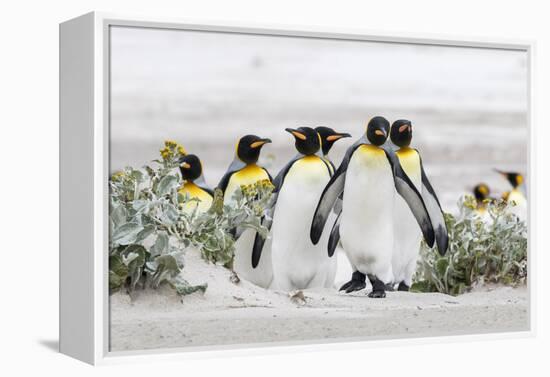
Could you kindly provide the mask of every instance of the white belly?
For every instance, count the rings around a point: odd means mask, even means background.
[[[402,197],[396,193],[395,195],[394,218],[394,243],[392,261],[392,267],[395,283],[403,282],[410,287],[412,282],[412,277],[416,269],[416,263],[418,258],[422,236],[421,230],[408,205]],[[418,162],[406,169],[407,174],[420,193],[422,191],[421,170],[418,159]]]
[[[517,189],[513,189],[510,193],[508,197],[508,202],[512,203],[510,208],[510,212],[516,215],[521,221],[526,221],[527,217],[527,201],[525,197],[522,192]]]
[[[381,281],[388,282],[392,280],[391,262],[393,243],[393,211],[395,191],[393,178],[390,166],[385,155],[380,154],[372,155],[357,150],[352,157],[347,170],[340,230],[342,244],[350,262],[354,268],[363,273],[376,275]]]
[[[353,270],[347,256],[344,251],[341,247],[337,247],[337,248],[333,257],[337,258],[337,267],[334,282],[335,287],[338,288],[350,280],[351,276],[352,276]]]
[[[327,247],[328,231],[324,232],[322,239],[317,245],[313,245],[309,236],[313,215],[323,190],[330,178],[326,165],[319,158],[317,162],[313,157],[308,161],[299,161],[295,163],[288,173],[279,194],[272,229],[272,252],[274,283],[273,288],[288,291],[296,289],[303,289],[316,287],[331,286],[333,282],[327,283],[331,274],[333,279],[336,259],[328,257]]]
[[[252,251],[256,232],[251,229],[246,229],[235,243],[235,248],[234,269],[241,279],[244,279],[263,288],[268,288],[272,282],[273,276],[271,256],[271,239],[268,238],[265,242],[259,263],[257,267],[253,268],[251,263],[252,257]]]
[[[420,228],[409,207],[402,197],[396,194],[394,212],[394,243],[392,261],[392,267],[395,283],[405,282],[410,288],[412,277],[416,269],[416,263],[418,258],[422,236]]]

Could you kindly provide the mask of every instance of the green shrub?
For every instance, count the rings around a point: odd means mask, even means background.
[[[420,255],[417,270],[411,290],[423,292],[439,292],[454,295],[458,295],[471,290],[474,286],[486,283],[497,283],[514,286],[525,282],[527,274],[527,231],[526,224],[508,211],[508,207],[512,205],[500,200],[487,203],[487,215],[485,222],[476,210],[476,203],[474,197],[467,196],[458,201],[459,212],[456,216],[446,213],[445,218],[449,233],[449,248],[445,256],[441,257],[435,249],[431,249],[423,242],[421,246]]]
[[[161,284],[170,284],[181,295],[206,290],[207,284],[192,286],[182,276],[185,250],[191,247],[200,250],[202,257],[208,261],[231,266],[234,255],[234,232],[235,228],[252,228],[265,236],[267,231],[261,224],[261,217],[270,198],[273,187],[268,181],[262,181],[250,186],[242,186],[234,195],[232,205],[224,205],[222,192],[216,189],[212,206],[209,211],[201,214],[196,211],[188,214],[181,209],[187,201],[196,201],[177,192],[183,183],[177,171],[178,160],[185,152],[184,148],[174,142],[167,141],[161,152],[162,159],[153,161],[153,166],[148,166],[138,169],[127,167],[123,171],[113,174],[110,181],[110,195],[109,286],[111,293],[125,287],[131,292],[138,286],[157,288]]]

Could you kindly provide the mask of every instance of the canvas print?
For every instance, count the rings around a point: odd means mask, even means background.
[[[116,352],[174,348],[197,349],[259,345],[292,344],[517,331],[529,329],[528,252],[528,57],[526,51],[240,33],[114,26],[109,31],[109,157],[109,349]]]

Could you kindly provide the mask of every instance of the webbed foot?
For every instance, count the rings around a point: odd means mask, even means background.
[[[373,298],[385,298],[386,296],[385,289],[386,291],[386,284],[373,275],[369,275],[369,281],[371,282],[373,289],[368,295],[368,297]]]
[[[369,299],[370,298],[385,298],[386,296],[386,295],[385,291],[373,291],[368,294]]]
[[[410,287],[406,284],[404,282],[400,282],[399,286],[398,287],[398,291],[409,291],[409,289]]]
[[[345,293],[350,293],[356,291],[363,290],[366,286],[366,275],[358,271],[355,271],[352,275],[352,279],[348,282],[343,285],[339,290],[340,291],[345,291]]]

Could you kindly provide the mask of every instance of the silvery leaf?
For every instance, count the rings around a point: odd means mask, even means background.
[[[141,212],[146,210],[147,209],[149,205],[149,201],[145,200],[134,200],[132,204],[132,208],[137,212]]]
[[[115,226],[115,228],[120,226],[124,223],[126,222],[127,212],[125,207],[121,204],[118,204],[112,211],[110,217],[112,220]]]
[[[162,207],[163,208],[162,219],[165,222],[170,225],[172,225],[177,221],[179,216],[176,207],[170,204],[167,204]]]
[[[154,256],[164,254],[168,249],[169,240],[168,235],[164,232],[159,232],[156,239],[155,243],[151,248],[151,254]]]
[[[158,196],[163,196],[167,194],[174,188],[175,188],[178,183],[178,179],[176,176],[170,175],[166,175],[161,179],[159,183],[156,191]]]
[[[112,235],[112,241],[122,245],[127,245],[135,242],[137,236],[143,229],[143,227],[137,223],[130,222],[122,225],[120,227],[116,228]]]
[[[154,225],[146,225],[143,229],[142,231],[141,231],[137,234],[135,242],[138,243],[143,241],[148,237],[154,233],[156,228],[155,227]]]
[[[181,277],[181,273],[171,280],[171,285],[175,288],[177,293],[182,296],[194,293],[195,292],[200,292],[204,294],[209,284],[206,283],[198,285],[192,285],[187,281]]]

